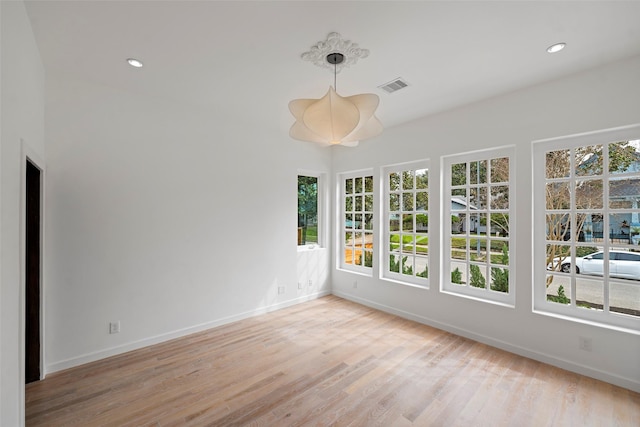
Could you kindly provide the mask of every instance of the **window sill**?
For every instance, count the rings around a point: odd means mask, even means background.
[[[431,288],[427,285],[421,285],[407,282],[391,278],[386,277],[382,276],[381,280],[388,282],[397,284],[423,290],[428,290]]]
[[[486,303],[508,308],[514,309],[515,305],[511,303],[475,296],[464,293],[446,289],[441,289],[441,293],[454,296],[468,299],[484,303]]]
[[[301,245],[297,246],[297,250],[298,252],[315,251],[324,249],[324,248],[317,244],[311,244],[309,245]]]
[[[337,267],[336,270],[342,272],[354,274],[366,277],[373,277],[373,274],[368,272],[363,271],[359,271],[345,268],[341,267]]]
[[[591,326],[602,328],[624,333],[635,335],[640,335],[640,330],[629,327],[627,327],[609,324],[572,316],[539,309],[534,308],[532,311],[535,314],[554,318],[568,321]]]

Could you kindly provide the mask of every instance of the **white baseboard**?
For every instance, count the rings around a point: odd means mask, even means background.
[[[237,321],[274,311],[332,294],[330,291],[320,291],[318,292],[257,309],[182,329],[105,349],[56,362],[45,366],[45,373],[47,374],[67,369],[109,357],[181,337]]]
[[[518,346],[464,329],[460,328],[425,317],[391,307],[349,294],[333,290],[332,293],[337,296],[366,306],[439,329],[488,345],[525,357],[582,375],[586,376],[628,389],[636,392],[640,392],[640,382],[632,380],[607,372],[596,369],[564,359]]]

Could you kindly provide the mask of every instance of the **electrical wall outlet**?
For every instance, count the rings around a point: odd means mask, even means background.
[[[592,340],[591,338],[583,337],[579,337],[579,349],[586,351],[592,351]]]
[[[308,285],[310,288],[313,284],[313,281],[314,280],[310,279],[308,281]]]
[[[114,322],[110,322],[109,327],[109,333],[111,334],[115,334],[120,332],[121,328],[120,321],[116,321]]]
[[[303,283],[304,282],[300,281],[298,283],[298,289],[303,289]]]
[[[358,283],[359,282],[355,281],[353,283],[353,287],[355,290],[358,286]]]
[[[280,286],[279,288],[278,286],[278,294],[284,294],[285,292],[285,288],[284,286]]]

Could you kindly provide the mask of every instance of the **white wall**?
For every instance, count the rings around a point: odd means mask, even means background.
[[[44,113],[44,72],[24,8],[21,2],[0,2],[2,30],[1,233],[0,280],[0,426],[23,424],[23,399],[20,241],[21,169],[24,148],[44,159],[44,135],[46,130],[47,163],[44,274],[46,371],[57,370],[328,293],[330,278],[337,294],[637,390],[640,386],[640,336],[531,314],[531,260],[530,140],[636,123],[640,117],[640,57],[387,130],[382,136],[357,148],[328,150],[289,140],[278,128],[256,129],[224,111],[205,110],[123,92],[59,76],[47,75]],[[437,282],[427,291],[359,276],[357,289],[351,288],[353,274],[327,270],[327,250],[298,252],[296,248],[296,170],[302,169],[340,172],[429,157],[436,172],[442,155],[508,144],[517,144],[518,242],[516,309],[499,307],[439,293]],[[592,353],[577,350],[577,335],[593,338]],[[108,322],[120,319],[123,332],[109,336]],[[432,176],[432,200],[439,197],[440,176]],[[313,276],[314,287],[300,290],[296,284]],[[437,263],[431,265],[432,278],[440,275]],[[439,241],[439,230],[434,226],[431,241]],[[437,245],[430,246],[434,259],[440,255]],[[286,286],[285,295],[278,295],[277,286]]]
[[[20,250],[22,243],[21,235],[22,193],[24,181],[21,177],[23,170],[24,152],[32,153],[40,159],[44,158],[44,70],[23,3],[1,1],[0,6],[1,50],[1,151],[0,158],[1,208],[0,303],[0,426],[17,426],[23,423],[24,392],[23,313],[24,294]]]
[[[440,200],[440,158],[444,155],[516,144],[516,220],[517,258],[515,263],[516,283],[516,309],[508,308],[439,293],[440,258],[440,229],[431,226],[430,251],[432,261],[429,272],[432,284],[429,290],[423,290],[377,279],[378,271],[370,278],[358,276],[358,289],[353,289],[354,274],[338,270],[333,273],[332,283],[335,294],[430,324],[531,357],[640,391],[640,336],[539,315],[532,313],[532,267],[531,141],[551,137],[603,129],[640,122],[640,56],[632,59],[423,119],[387,131],[374,140],[361,143],[357,149],[344,151],[334,156],[335,173],[374,166],[378,174],[380,166],[424,158],[431,158],[430,200]],[[578,336],[592,337],[593,352],[578,350]],[[432,207],[430,225],[440,223],[439,207]]]
[[[254,127],[243,118],[224,111],[207,110],[120,91],[59,76],[47,75],[46,130],[47,139],[46,288],[46,365],[50,372],[290,304],[330,292],[328,274],[314,282],[313,287],[298,288],[297,215],[297,169],[330,172],[330,151],[310,143],[294,142],[277,128]],[[309,252],[304,260],[325,263],[321,270],[328,273],[329,261],[325,250]],[[121,321],[121,333],[109,335],[109,321]],[[285,286],[285,294],[278,295],[278,286]]]

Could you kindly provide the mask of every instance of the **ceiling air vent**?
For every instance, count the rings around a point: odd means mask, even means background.
[[[408,86],[409,85],[405,80],[400,77],[399,77],[395,79],[378,87],[384,90],[389,93],[392,93],[404,88]]]

